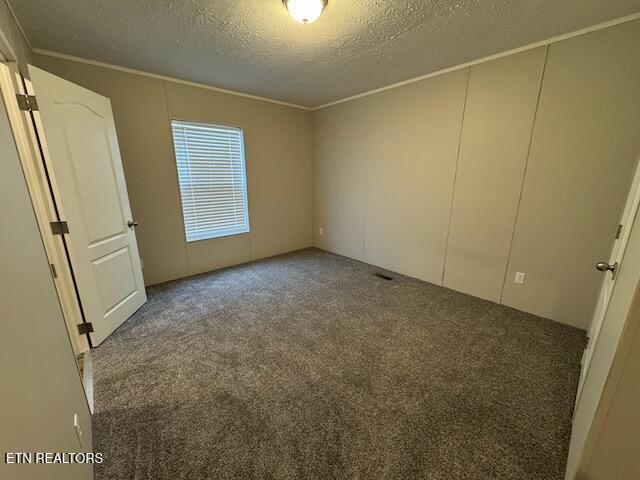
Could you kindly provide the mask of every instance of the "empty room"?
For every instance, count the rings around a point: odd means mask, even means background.
[[[640,0],[481,1],[477,0],[0,0],[0,480],[216,480],[220,479],[639,480],[640,471]]]

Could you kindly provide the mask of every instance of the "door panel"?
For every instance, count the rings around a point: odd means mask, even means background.
[[[34,67],[28,66],[39,109],[34,114],[35,123],[40,135],[44,158],[51,178],[52,188],[62,220],[67,221],[69,230],[67,240],[70,247],[70,257],[85,317],[93,326],[92,340],[94,345],[99,344],[146,301],[146,295],[134,229],[128,226],[128,221],[132,220],[111,107],[109,99]]]
[[[128,246],[116,251],[93,262],[94,269],[100,292],[104,311],[109,312],[123,301],[136,292],[135,275],[131,267],[133,263],[130,254]]]
[[[106,120],[96,112],[78,104],[57,104],[58,114],[62,120],[68,153],[75,174],[73,180],[78,193],[84,216],[87,238],[90,244],[118,234],[126,234],[126,224],[122,214],[117,183],[113,166],[114,162],[110,154],[108,136],[104,128]]]

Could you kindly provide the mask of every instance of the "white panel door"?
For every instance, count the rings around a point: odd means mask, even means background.
[[[67,243],[85,319],[93,324],[94,332],[91,336],[94,347],[99,344],[147,301],[137,245],[111,107],[109,99],[35,67],[29,66],[31,81],[38,104],[38,110],[34,112],[34,118],[60,216],[68,225]]]

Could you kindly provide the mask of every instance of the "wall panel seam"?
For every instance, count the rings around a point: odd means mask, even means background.
[[[169,98],[168,94],[167,81],[163,80],[162,82],[163,86],[165,106],[167,121],[167,130],[171,130],[171,116],[169,106]],[[186,238],[184,244],[184,251],[185,271],[187,276],[191,275],[191,268],[188,253]],[[177,164],[175,160],[175,148],[172,134],[170,134],[171,146],[171,156],[173,159],[173,163],[175,167],[175,181],[178,182],[178,177]],[[184,224],[184,214],[181,196],[180,198],[179,205],[181,218],[180,219]]]
[[[545,47],[545,55],[539,82],[538,93],[531,126],[527,151],[524,169],[522,177],[520,189],[512,231],[511,239],[508,252],[504,273],[502,286],[499,297],[498,303],[502,304],[505,286],[507,281],[507,276],[509,269],[515,236],[525,183],[533,141],[534,132],[538,114],[543,84],[548,58],[550,44]]]
[[[315,193],[314,182],[315,176],[314,167],[315,163],[314,156],[314,126],[315,124],[313,112],[309,111],[308,116],[309,114],[309,151],[310,173],[309,189],[310,193],[310,231],[310,248],[315,246],[314,234],[315,228]]]
[[[462,113],[459,132],[456,159],[450,205],[449,208],[449,217],[447,226],[444,255],[443,258],[441,272],[441,280],[440,284],[444,287],[444,281],[450,234],[452,218],[453,216],[453,207],[455,196],[456,183],[458,172],[460,159],[461,145],[467,102],[470,79],[471,67],[467,67],[467,73],[465,91],[463,99],[462,109]]]
[[[369,170],[369,166],[371,151],[370,145],[371,143],[370,133],[368,133],[368,139],[366,143],[365,166],[365,175],[364,194],[363,217],[363,227],[362,250],[362,261],[366,262],[366,240],[367,218],[368,192]]]

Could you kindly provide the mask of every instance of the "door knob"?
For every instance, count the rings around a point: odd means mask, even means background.
[[[596,269],[603,272],[610,271],[612,272],[612,278],[614,278],[618,267],[618,263],[617,262],[612,265],[606,262],[598,262],[596,265]]]
[[[129,228],[136,227],[137,227],[139,223],[136,221],[129,220],[127,223],[127,224]]]

